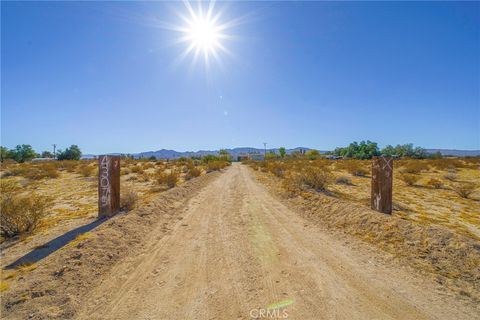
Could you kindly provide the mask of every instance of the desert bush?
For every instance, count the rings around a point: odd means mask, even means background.
[[[191,178],[199,177],[201,174],[201,169],[192,165],[190,166],[188,166],[188,170],[185,176],[185,179],[188,180],[193,179]]]
[[[130,173],[132,171],[128,168],[121,168],[121,175],[126,175]]]
[[[474,192],[476,187],[474,184],[470,183],[458,183],[453,185],[452,184],[452,188],[460,197],[465,198],[469,198],[470,195]]]
[[[325,191],[330,183],[332,176],[328,169],[313,167],[307,167],[304,171],[300,173],[298,177],[300,182],[305,185],[317,191]]]
[[[138,179],[137,180],[139,181],[146,182],[150,181],[150,175],[148,173],[144,172],[138,175]]]
[[[446,180],[452,181],[452,182],[457,180],[457,175],[453,173],[449,173],[443,176]]]
[[[79,164],[78,161],[72,160],[65,160],[57,163],[57,165],[61,170],[65,170],[68,172],[75,172],[75,170],[78,164]]]
[[[53,164],[44,164],[42,165],[32,166],[23,172],[22,176],[29,179],[34,180],[40,180],[46,178],[55,178],[59,177],[59,173],[57,167]]]
[[[443,184],[441,180],[435,178],[431,178],[427,183],[427,185],[433,188],[438,189],[442,188],[443,186]]]
[[[286,168],[284,163],[276,161],[271,161],[267,163],[266,170],[271,173],[278,177],[284,177]]]
[[[214,161],[210,161],[206,163],[206,170],[207,172],[218,171],[224,168],[229,165],[229,163],[225,161],[215,160]]]
[[[352,182],[350,178],[346,176],[339,176],[341,177],[337,177],[335,182],[338,184],[351,185],[352,185]]]
[[[1,213],[0,218],[0,232],[2,237],[7,238],[24,233],[33,231],[37,227],[39,222],[46,214],[48,209],[51,205],[51,199],[47,197],[41,196],[34,193],[30,193],[26,195],[19,195],[18,191],[20,187],[13,182],[1,181],[0,188],[1,189],[0,202]]]
[[[78,173],[85,177],[91,177],[95,170],[95,167],[88,165],[84,165],[78,168]]]
[[[179,175],[178,171],[172,170],[172,171],[168,173],[158,170],[155,175],[156,182],[161,185],[165,185],[170,188],[172,188],[176,186],[178,182],[179,176]]]
[[[429,169],[428,163],[420,160],[406,160],[408,161],[404,161],[400,162],[401,166],[400,172],[408,174],[418,174]]]
[[[299,175],[297,174],[291,174],[293,175],[288,175],[283,179],[282,180],[281,185],[288,195],[293,196],[298,194],[299,192],[303,188],[303,184]]]
[[[128,187],[121,189],[120,204],[121,208],[124,210],[129,211],[133,210],[136,206],[139,198],[137,192],[136,192],[132,189]]]
[[[143,169],[146,170],[152,168],[156,167],[155,166],[155,164],[151,162],[146,162],[148,163],[143,164]]]
[[[142,174],[144,171],[142,166],[138,165],[133,165],[130,169],[132,173]]]
[[[408,186],[412,186],[416,184],[420,177],[414,174],[412,174],[404,173],[399,175],[400,180],[401,180],[407,184]]]

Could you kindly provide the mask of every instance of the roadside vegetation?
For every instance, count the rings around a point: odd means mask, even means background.
[[[466,235],[480,240],[480,189],[480,158],[450,158],[410,159],[394,160],[394,185],[393,192],[394,210],[393,215],[418,223],[439,225],[457,233]],[[342,159],[336,160],[329,160],[321,156],[311,160],[309,155],[305,154],[303,158],[299,157],[282,157],[278,154],[275,159],[256,161],[244,161],[255,170],[267,173],[280,179],[279,184],[290,198],[299,196],[308,199],[312,193],[321,193],[333,198],[345,200],[359,204],[366,207],[370,207],[370,184],[371,160]]]
[[[57,150],[56,155],[57,159],[53,159],[53,154],[46,151],[38,154],[28,145],[21,145],[11,150],[2,147],[1,152],[2,157],[0,182],[1,186],[1,242],[12,237],[28,240],[36,233],[45,233],[53,227],[67,220],[87,218],[97,217],[97,201],[98,165],[97,160],[80,160],[82,150],[74,145],[64,150]],[[210,172],[221,170],[230,164],[231,158],[227,151],[223,151],[218,155],[212,155],[199,159],[182,158],[173,160],[140,159],[124,156],[121,162],[121,208],[125,213],[155,198],[158,193]],[[30,161],[40,156],[51,158],[38,161]]]

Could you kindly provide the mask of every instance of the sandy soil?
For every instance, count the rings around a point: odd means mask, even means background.
[[[291,319],[434,319],[466,319],[479,317],[478,310],[468,307],[453,297],[438,294],[433,286],[400,269],[372,262],[371,251],[354,251],[332,236],[315,229],[269,194],[253,177],[249,169],[241,165],[234,165],[190,201],[182,213],[182,218],[167,236],[158,241],[154,232],[143,252],[117,265],[106,279],[89,294],[78,317],[84,319],[243,319],[258,317],[261,309],[281,305]]]
[[[40,262],[39,267],[31,272],[23,283],[11,289],[2,300],[2,317],[11,319],[38,318],[118,319],[246,319],[266,317],[265,309],[279,311],[276,318],[303,319],[479,319],[480,311],[477,306],[439,289],[437,284],[406,268],[364,244],[357,244],[353,238],[339,236],[311,223],[285,205],[257,181],[249,168],[240,164],[234,164],[219,176],[202,177],[197,181],[160,196],[159,201],[137,213],[116,217],[91,231],[92,236],[80,246],[62,248]],[[57,297],[50,297],[50,292],[33,295],[23,302],[18,297],[30,291],[38,292],[38,287],[53,287]]]

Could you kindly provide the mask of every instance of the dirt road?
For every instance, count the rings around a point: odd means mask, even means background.
[[[341,240],[308,223],[268,193],[266,189],[256,181],[250,169],[235,163],[188,202],[178,221],[169,233],[158,241],[154,231],[145,250],[115,266],[110,275],[89,294],[78,315],[79,319],[240,319],[263,318],[318,319],[467,319],[478,317],[475,310],[466,308],[452,296],[441,294],[400,268],[395,269],[372,261],[372,257],[362,250],[353,250]],[[269,314],[264,310],[270,308]]]

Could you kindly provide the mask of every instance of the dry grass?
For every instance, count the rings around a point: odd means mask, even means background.
[[[2,176],[0,180],[2,185],[2,241],[11,236],[21,234],[21,241],[29,241],[38,234],[46,234],[55,226],[63,223],[67,220],[97,217],[98,212],[97,203],[98,199],[97,180],[93,178],[98,174],[98,161],[56,161],[37,163],[25,163],[19,164],[12,162],[2,163]],[[168,188],[202,174],[202,166],[194,166],[194,170],[181,173],[180,169],[186,164],[175,161],[160,161],[152,162],[136,160],[121,160],[121,199],[124,198],[122,206],[127,209],[154,199],[157,192],[164,191],[166,187],[160,187],[154,178],[156,168],[164,168],[166,172],[177,172],[177,180],[173,179],[174,174],[167,178]],[[133,193],[125,195],[126,190],[123,186],[127,184]],[[191,161],[192,166],[199,163]],[[8,186],[13,189],[8,193]],[[133,192],[138,196],[134,199]]]
[[[480,210],[480,190],[478,182],[480,178],[479,162],[477,158],[467,159],[409,160],[394,160],[394,166],[393,197],[395,205],[394,215],[424,225],[440,225],[458,234],[467,235],[476,239],[480,239],[480,218],[478,214]],[[304,184],[299,180],[298,175],[308,167],[325,168],[332,173],[334,184],[327,184],[328,194],[368,207],[370,202],[370,180],[354,175],[352,168],[360,167],[369,172],[371,162],[359,160],[314,161],[298,160],[246,161],[254,170],[265,172],[280,179],[279,184],[289,197],[306,196]],[[452,166],[456,167],[455,184],[452,184],[444,177]],[[402,173],[406,167],[410,170],[417,173]],[[455,189],[464,194],[468,193],[468,197],[462,197]],[[415,166],[415,160],[421,164]],[[461,184],[472,185],[466,187]]]
[[[137,205],[139,197],[137,192],[135,191],[130,187],[126,187],[121,189],[120,205],[123,210],[130,211],[134,209]]]
[[[458,197],[452,189],[437,189],[425,187],[430,179],[440,179],[442,173],[425,171],[413,175],[419,178],[417,188],[412,188],[397,179],[400,175],[399,170],[394,168],[394,200],[396,209],[391,216],[380,214],[368,208],[370,189],[370,179],[356,177],[352,175],[353,186],[338,184],[328,186],[333,193],[316,192],[311,189],[302,190],[289,181],[289,177],[294,176],[295,172],[286,171],[285,178],[279,178],[271,174],[257,173],[259,180],[267,185],[276,193],[281,196],[302,215],[315,223],[355,236],[408,262],[415,268],[431,274],[433,278],[442,283],[446,283],[456,290],[460,288],[468,295],[480,297],[477,290],[480,283],[480,253],[479,249],[480,231],[480,204],[478,200],[470,199],[479,193],[472,192],[469,199]],[[463,180],[478,181],[480,177],[479,170],[468,167],[458,169],[458,175]],[[302,163],[286,165],[296,169],[313,165],[306,160]],[[344,175],[344,171],[336,169],[333,174],[340,178]],[[260,169],[263,165],[250,163],[253,168]],[[337,197],[338,192],[342,194],[341,198]]]
[[[85,177],[89,177],[93,175],[96,170],[97,169],[93,166],[89,165],[83,165],[78,168],[78,173]]]

